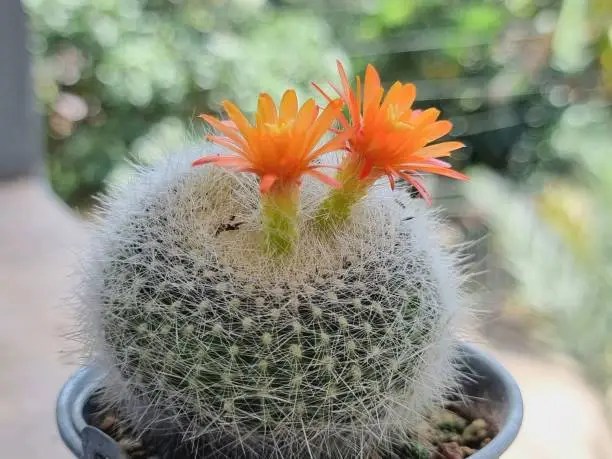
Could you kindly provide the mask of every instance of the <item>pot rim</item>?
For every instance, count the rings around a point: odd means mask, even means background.
[[[471,456],[470,459],[484,459],[499,458],[511,445],[519,433],[523,417],[523,402],[521,393],[517,383],[512,376],[499,361],[487,352],[472,344],[461,343],[461,355],[466,361],[466,366],[480,376],[485,373],[485,378],[493,379],[492,383],[501,387],[501,392],[504,396],[503,404],[507,408],[505,419],[501,425],[498,433],[486,446]],[[56,405],[56,421],[61,438],[74,455],[79,458],[84,458],[83,431],[87,426],[83,413],[84,408],[89,398],[99,385],[101,378],[100,374],[92,367],[85,367],[76,371],[73,375],[64,385],[59,394]]]
[[[499,457],[507,450],[517,437],[521,427],[523,419],[524,410],[522,394],[518,385],[514,378],[504,366],[494,357],[489,353],[469,343],[463,343],[462,347],[465,355],[474,358],[480,368],[488,367],[491,373],[496,376],[506,398],[505,404],[507,407],[506,417],[497,434],[484,448],[471,455],[469,459],[489,459]]]

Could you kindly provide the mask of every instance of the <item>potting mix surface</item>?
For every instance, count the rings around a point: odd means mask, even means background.
[[[432,417],[427,439],[422,444],[400,445],[392,451],[373,455],[371,459],[463,459],[469,457],[489,443],[498,431],[495,424],[484,416],[480,417],[478,412],[459,404],[452,404],[436,413]],[[242,459],[241,455],[222,455],[212,452],[208,454],[200,448],[197,455],[178,438],[173,440],[165,439],[163,448],[154,442],[139,438],[129,428],[125,428],[119,421],[117,413],[97,409],[94,402],[87,419],[89,424],[98,428],[118,442],[128,459],[194,459],[225,459],[229,457]]]

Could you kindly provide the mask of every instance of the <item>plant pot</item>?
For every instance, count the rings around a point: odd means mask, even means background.
[[[468,400],[474,400],[480,413],[493,421],[498,426],[498,433],[486,446],[470,456],[470,459],[488,459],[499,458],[515,439],[519,431],[523,414],[522,398],[516,382],[503,366],[491,356],[472,345],[464,344],[462,348],[463,357],[463,371],[468,377],[464,378],[463,388]],[[98,387],[99,375],[91,368],[83,368],[78,371],[66,382],[59,395],[56,410],[57,422],[60,434],[65,443],[76,457],[82,459],[125,459],[119,444],[98,429],[87,424],[85,418],[86,404]]]

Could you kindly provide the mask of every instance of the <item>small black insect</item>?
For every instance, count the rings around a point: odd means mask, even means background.
[[[234,223],[233,221],[235,220],[235,216],[231,216],[228,223],[223,224],[218,227],[215,233],[215,236],[218,236],[221,232],[238,230],[243,224],[245,222],[238,222]]]

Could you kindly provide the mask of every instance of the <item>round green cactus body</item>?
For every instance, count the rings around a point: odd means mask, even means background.
[[[178,154],[151,170],[141,171],[133,182],[112,194],[105,203],[84,285],[83,332],[90,359],[105,371],[105,400],[122,406],[131,425],[143,433],[162,428],[180,434],[187,440],[219,445],[225,457],[367,457],[375,450],[382,451],[414,432],[430,410],[455,388],[456,333],[462,314],[461,278],[454,256],[441,249],[435,235],[439,224],[429,211],[410,198],[380,194],[368,197],[355,210],[349,222],[333,234],[325,234],[313,223],[324,189],[312,181],[304,184],[298,241],[292,254],[275,258],[261,248],[260,217],[256,182],[248,176],[230,174],[214,168],[191,169],[192,153]]]

